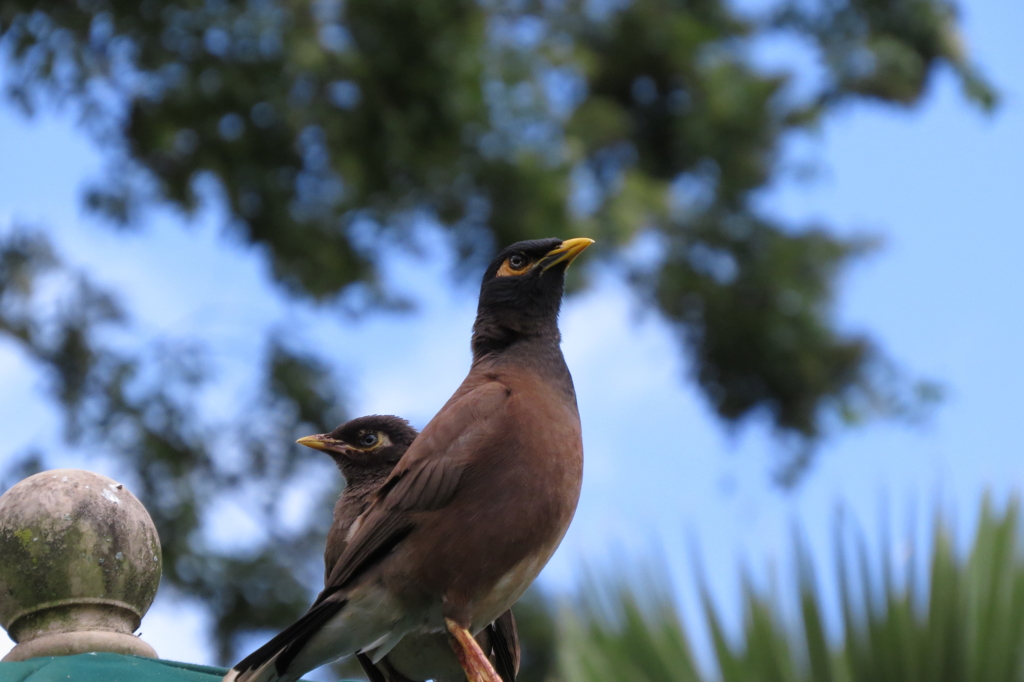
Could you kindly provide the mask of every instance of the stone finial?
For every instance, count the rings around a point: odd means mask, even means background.
[[[118,482],[93,472],[71,469],[42,472],[19,482],[0,497],[0,624],[17,644],[3,660],[18,661],[41,656],[69,655],[98,651],[156,657],[156,652],[134,634],[154,598],[161,575],[161,549],[155,526],[142,504]]]

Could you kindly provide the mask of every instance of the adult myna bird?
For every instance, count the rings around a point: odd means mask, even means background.
[[[366,510],[374,493],[380,488],[418,433],[405,419],[391,415],[370,415],[351,420],[329,433],[307,436],[296,442],[329,454],[337,465],[347,483],[335,506],[333,523],[329,532],[325,553],[326,581],[347,543],[347,535],[354,521]],[[390,654],[375,665],[366,654],[357,654],[358,661],[372,682],[422,682],[426,680],[460,682],[466,679],[457,658],[449,644],[446,632],[428,635],[411,635],[402,640]],[[490,654],[492,662],[504,682],[515,682],[520,662],[520,651],[514,619],[510,609],[481,631],[476,638],[483,651]]]
[[[572,380],[561,352],[557,321],[567,265],[593,241],[588,239],[522,241],[503,250],[484,272],[472,341],[473,362],[467,378],[414,441],[352,528],[346,545],[316,602],[304,616],[234,667],[225,677],[225,682],[295,682],[304,672],[357,651],[378,662],[406,636],[447,632],[469,682],[500,682],[498,676],[472,636],[512,606],[543,568],[564,536],[576,508],[582,476],[581,430]]]

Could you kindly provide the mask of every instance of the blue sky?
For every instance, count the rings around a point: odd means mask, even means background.
[[[820,218],[843,230],[883,234],[885,249],[850,270],[840,290],[839,316],[845,328],[870,331],[906,368],[944,383],[948,398],[922,428],[878,423],[828,441],[810,475],[794,492],[783,494],[769,480],[776,447],[761,426],[726,433],[685,379],[686,370],[670,333],[655,317],[643,315],[614,277],[599,278],[596,287],[566,303],[562,318],[564,352],[577,384],[587,459],[583,495],[573,527],[541,579],[550,589],[570,588],[584,563],[605,568],[621,557],[644,557],[660,546],[672,567],[685,613],[697,619],[686,545],[694,539],[728,622],[738,623],[738,569],[745,564],[761,579],[771,566],[786,567],[794,521],[801,526],[819,563],[831,560],[831,520],[841,504],[873,537],[883,515],[899,530],[911,509],[923,519],[939,504],[954,518],[963,538],[971,530],[984,490],[1002,501],[1024,485],[1024,451],[1016,434],[1024,408],[1024,49],[1017,33],[1024,20],[1024,5],[1008,0],[973,0],[963,5],[965,43],[1004,95],[1000,110],[988,117],[965,105],[950,74],[937,77],[923,106],[909,112],[856,104],[831,119],[817,137],[792,141],[791,158],[814,160],[823,170],[814,182],[786,181],[763,199],[770,210],[797,218]],[[126,302],[145,334],[198,334],[211,343],[227,377],[210,401],[233,405],[245,391],[243,377],[259,358],[259,342],[251,330],[293,319],[303,341],[336,358],[351,387],[352,413],[393,412],[423,425],[460,382],[469,364],[468,338],[475,307],[475,287],[449,288],[443,255],[428,242],[429,262],[395,259],[390,276],[422,301],[414,316],[372,316],[358,323],[321,319],[291,304],[266,284],[263,260],[220,233],[218,212],[209,209],[187,227],[171,212],[155,212],[144,232],[122,236],[82,214],[79,197],[84,182],[100,173],[104,157],[69,116],[48,114],[29,121],[0,104],[0,230],[16,220],[44,225],[68,259],[92,272],[102,282],[126,292]],[[0,343],[0,414],[4,414],[2,458],[32,443],[54,444],[57,418],[42,398],[40,378],[11,347]],[[210,663],[201,617],[195,610],[160,597],[141,630],[165,658]],[[116,477],[119,472],[101,459],[89,466]],[[225,528],[212,528],[213,538],[230,541]]]

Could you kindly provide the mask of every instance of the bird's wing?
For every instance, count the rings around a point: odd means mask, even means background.
[[[449,402],[425,428],[396,466],[371,505],[355,522],[356,527],[346,547],[334,567],[318,602],[349,585],[351,581],[386,555],[413,530],[413,512],[436,510],[448,504],[457,492],[462,473],[485,444],[505,426],[510,390],[500,382],[490,381],[467,391]]]
[[[515,682],[520,666],[521,654],[516,623],[510,608],[500,616],[490,625],[491,631],[491,645],[495,660],[495,667],[504,682]]]

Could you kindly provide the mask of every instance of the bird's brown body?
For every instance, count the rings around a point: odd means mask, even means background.
[[[299,443],[327,453],[334,459],[346,481],[346,485],[335,506],[325,553],[325,586],[329,581],[330,572],[345,549],[351,526],[366,509],[418,433],[406,420],[390,415],[371,415],[350,420],[330,433],[301,438]],[[389,682],[421,682],[426,680],[462,682],[465,677],[455,654],[449,645],[447,633],[405,637],[386,658],[374,665],[367,657],[360,655],[358,660],[371,679]],[[493,664],[505,682],[514,682],[519,666],[520,654],[515,622],[510,610],[477,634],[477,641],[484,652],[493,652]],[[359,443],[368,437],[373,444]]]
[[[335,457],[346,484],[334,507],[332,524],[328,532],[324,556],[325,568],[325,586],[333,569],[347,545],[347,537],[353,524],[360,515],[366,511],[374,496],[386,480],[406,449],[407,445],[397,448],[396,456],[388,456],[385,452],[367,457]]]
[[[547,239],[519,243],[502,251],[484,274],[472,343],[474,364],[461,386],[416,438],[365,510],[354,522],[322,592],[308,614],[234,667],[224,681],[261,682],[296,679],[304,672],[349,653],[361,652],[378,662],[404,640],[449,631],[462,667],[473,681],[499,679],[471,636],[499,617],[523,594],[554,552],[571,522],[580,492],[583,458],[580,423],[572,380],[561,353],[557,320],[567,264],[592,241]]]
[[[443,497],[447,486],[455,487],[444,516],[462,521],[455,527],[426,508],[409,513],[417,541],[402,543],[381,579],[404,587],[399,599],[412,605],[442,596],[443,614],[476,632],[510,606],[540,572],[560,542],[576,509],[582,477],[582,448],[579,418],[570,376],[559,353],[555,367],[538,364],[529,347],[496,357],[485,356],[476,361],[462,385],[425,429],[391,476],[398,486],[406,482],[400,499]],[[444,466],[422,467],[420,457],[445,446],[456,456],[445,459]]]

